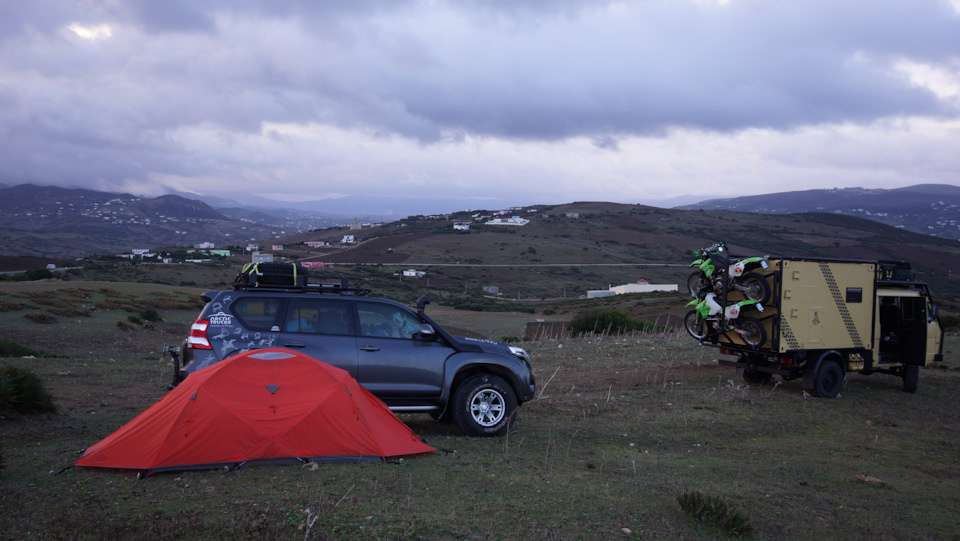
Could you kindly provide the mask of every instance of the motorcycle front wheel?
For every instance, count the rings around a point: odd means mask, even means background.
[[[695,310],[691,310],[684,316],[684,324],[685,328],[689,334],[698,340],[702,340],[707,336],[708,328],[706,321],[698,316],[698,314]]]
[[[742,317],[737,320],[736,325],[737,332],[742,338],[746,344],[752,347],[760,347],[766,340],[766,332],[760,321],[750,317]]]
[[[701,271],[697,271],[689,275],[687,282],[688,290],[693,298],[701,298],[701,289],[704,288],[706,280]]]

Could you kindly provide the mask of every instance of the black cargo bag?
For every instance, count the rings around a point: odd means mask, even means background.
[[[258,287],[262,286],[285,287],[305,287],[307,278],[307,271],[298,263],[256,262],[245,265],[235,279],[234,285]]]

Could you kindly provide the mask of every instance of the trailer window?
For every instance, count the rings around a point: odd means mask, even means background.
[[[846,293],[846,303],[863,303],[863,292],[862,288],[847,288]]]

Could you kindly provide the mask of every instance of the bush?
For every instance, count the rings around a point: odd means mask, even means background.
[[[27,369],[19,368],[14,366],[0,365],[0,410],[10,410],[22,413],[54,412],[56,409],[51,396],[46,390],[37,376]]]
[[[621,334],[644,330],[647,322],[642,323],[632,318],[623,311],[612,308],[599,308],[580,313],[574,317],[569,326],[571,333],[575,336],[591,333],[604,334]]]
[[[713,523],[726,532],[732,535],[741,536],[752,529],[748,518],[738,510],[730,507],[723,498],[706,495],[701,491],[688,491],[677,495],[676,499],[682,509],[700,522]]]
[[[19,281],[33,281],[54,278],[54,274],[49,269],[43,268],[41,269],[35,269],[29,270],[21,274],[14,275],[13,279]]]
[[[26,357],[28,356],[39,357],[43,356],[43,354],[14,342],[6,340],[0,340],[0,357]]]
[[[57,320],[54,317],[44,313],[28,313],[23,316],[28,319],[37,323],[48,324],[54,323]]]

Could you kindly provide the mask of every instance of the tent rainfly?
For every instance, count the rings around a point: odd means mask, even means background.
[[[239,467],[245,464],[265,464],[369,461],[430,452],[437,450],[427,445],[380,401],[357,383],[347,372],[300,353],[285,349],[271,348],[243,353],[196,372],[148,409],[113,433],[86,450],[75,465],[90,467],[139,470],[142,475],[165,471]]]

